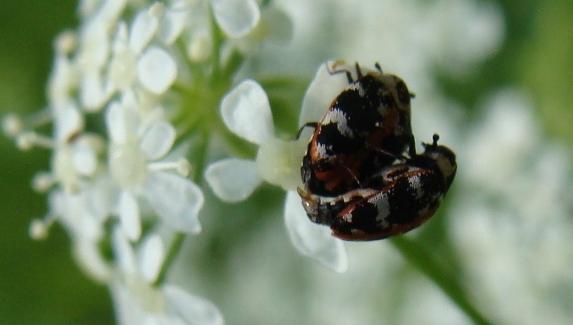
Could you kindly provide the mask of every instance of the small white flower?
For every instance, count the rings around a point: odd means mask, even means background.
[[[150,44],[159,27],[159,20],[154,14],[154,6],[139,11],[133,20],[129,29],[125,23],[120,23],[117,30],[113,43],[112,57],[109,68],[109,80],[113,87],[120,90],[124,90],[135,85],[137,80],[146,90],[158,95],[164,93],[173,83],[177,75],[176,62],[168,52],[157,44]]]
[[[109,148],[109,168],[111,174],[122,190],[119,200],[118,211],[123,228],[132,240],[137,240],[141,234],[141,224],[137,197],[143,197],[148,201],[160,218],[177,231],[197,233],[201,228],[197,215],[203,204],[204,199],[201,189],[195,184],[184,177],[163,171],[167,169],[180,170],[180,162],[165,162],[157,161],[166,155],[170,151],[177,135],[172,125],[163,120],[153,118],[156,114],[150,112],[145,116],[151,116],[151,120],[142,120],[134,108],[126,106],[118,102],[112,102],[108,108],[106,114],[106,123],[111,140]]]
[[[76,30],[62,32],[54,42],[55,56],[47,87],[49,105],[41,111],[25,118],[10,114],[3,119],[3,131],[23,149],[39,146],[50,149],[52,153],[50,170],[36,174],[33,181],[33,188],[49,196],[49,210],[46,216],[32,221],[28,230],[34,239],[45,239],[53,222],[58,221],[69,234],[77,264],[96,280],[108,284],[117,303],[118,321],[123,324],[190,324],[223,325],[223,317],[212,303],[172,285],[155,286],[165,255],[162,241],[152,230],[143,234],[142,217],[151,208],[160,221],[157,225],[176,232],[197,233],[202,229],[197,215],[205,202],[201,188],[187,178],[192,166],[183,156],[188,152],[172,150],[178,134],[168,118],[173,118],[183,132],[188,132],[185,120],[201,102],[190,103],[188,93],[200,90],[216,94],[243,59],[237,52],[253,53],[264,39],[288,39],[292,31],[288,18],[280,11],[261,10],[257,0],[179,0],[151,3],[122,0],[82,0],[79,5],[80,25]],[[250,140],[261,141],[261,158],[258,163],[247,161],[232,168],[244,176],[244,186],[234,197],[246,198],[263,179],[290,188],[297,187],[298,181],[285,182],[284,173],[268,168],[268,164],[289,165],[263,157],[277,154],[263,148],[276,141],[270,110],[263,125],[267,129],[249,135]],[[101,250],[111,236],[115,255],[111,263]],[[47,137],[34,130],[49,123],[53,123],[53,134]],[[225,179],[229,170],[215,167],[211,172],[221,174],[216,179]],[[289,27],[286,33],[273,28],[273,21]],[[264,111],[270,106],[263,91],[265,102],[259,103]],[[292,155],[281,150],[284,159],[291,159]],[[210,82],[194,84],[195,79],[202,79]],[[227,66],[227,58],[239,58]],[[214,52],[221,56],[211,61]],[[223,194],[234,191],[231,185]],[[221,182],[220,189],[230,184]],[[181,107],[192,109],[182,113]],[[111,221],[112,234],[107,233]],[[119,222],[110,218],[118,215]],[[106,163],[102,160],[107,151]]]
[[[119,271],[111,282],[110,286],[117,310],[117,316],[119,324],[163,324],[167,325],[176,324],[191,324],[220,325],[224,323],[222,315],[215,305],[204,298],[192,295],[175,285],[164,285],[154,288],[153,283],[157,278],[165,258],[165,252],[163,242],[157,234],[153,233],[145,237],[135,251],[129,241],[121,230],[116,229],[113,233],[113,246]]]
[[[111,267],[99,250],[99,245],[105,234],[104,224],[108,217],[113,206],[114,189],[109,180],[104,176],[91,181],[82,181],[74,193],[70,193],[58,187],[50,191],[48,195],[48,212],[43,219],[36,219],[31,222],[30,229],[30,235],[35,239],[41,239],[47,236],[50,226],[56,221],[63,225],[72,241],[74,254],[80,266],[84,269],[86,273],[98,281],[104,283],[109,280],[111,273]]]
[[[213,33],[209,18],[209,2],[197,0],[190,1],[184,0],[172,1],[169,6],[163,8],[159,28],[157,34],[164,44],[172,45],[177,40],[184,44],[188,58],[193,62],[201,62],[207,59],[212,54],[213,46]]]
[[[55,106],[50,110],[43,110],[24,121],[14,115],[10,115],[4,118],[4,127],[7,134],[15,136],[18,147],[23,150],[28,150],[35,146],[52,149],[51,172],[43,174],[42,181],[44,191],[54,184],[59,184],[69,193],[76,191],[80,180],[85,177],[89,178],[93,176],[98,166],[97,154],[101,151],[102,141],[100,137],[94,134],[87,134],[83,132],[84,124],[84,118],[80,110],[70,100],[66,105]],[[34,131],[24,129],[30,126],[40,125],[49,121],[54,122],[54,133],[53,138],[39,134]],[[51,112],[50,117],[45,113]]]
[[[225,201],[234,202],[246,199],[263,180],[282,187],[287,191],[285,207],[285,224],[294,245],[301,253],[319,261],[324,265],[339,272],[345,272],[349,266],[343,243],[330,235],[330,229],[312,223],[307,217],[295,189],[302,185],[300,179],[300,166],[306,145],[305,141],[286,141],[274,138],[274,126],[269,101],[263,88],[253,80],[245,80],[228,93],[221,102],[221,114],[226,125],[231,131],[246,140],[259,145],[256,161],[233,158],[226,159],[210,164],[205,170],[205,178],[217,196]]]
[[[83,23],[78,34],[78,50],[74,55],[75,66],[79,75],[79,99],[82,107],[87,111],[91,112],[100,110],[111,95],[111,91],[104,81],[103,74],[103,69],[106,67],[110,50],[110,36],[107,30],[108,26],[104,20],[96,17],[88,20]]]
[[[255,0],[212,0],[208,1],[177,1],[165,10],[164,16],[158,34],[165,43],[170,44],[186,30],[186,35],[181,38],[186,45],[188,57],[193,61],[202,62],[212,54],[213,32],[208,19],[208,13],[211,8],[213,15],[218,26],[228,38],[223,53],[236,50],[244,54],[252,54],[258,51],[262,43],[267,41],[271,43],[284,44],[292,38],[293,29],[291,20],[282,9],[274,5],[267,5],[261,8]]]
[[[92,176],[96,170],[98,162],[97,157],[98,150],[101,146],[101,139],[93,134],[93,136],[81,133],[83,129],[83,117],[78,109],[74,105],[70,105],[56,113],[55,126],[55,136],[56,144],[54,148],[52,159],[52,172],[54,177],[67,191],[72,192],[76,189],[81,176]]]

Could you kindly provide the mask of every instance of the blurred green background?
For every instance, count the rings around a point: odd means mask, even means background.
[[[46,169],[49,165],[49,151],[40,149],[23,152],[19,151],[9,139],[1,136],[0,143],[2,153],[0,179],[2,221],[0,231],[0,324],[110,324],[114,322],[109,295],[106,287],[96,284],[83,275],[73,260],[67,236],[59,226],[53,227],[47,241],[35,242],[27,235],[29,221],[34,217],[41,217],[47,212],[46,196],[35,193],[30,186],[30,181],[35,172]],[[53,57],[52,44],[55,35],[65,28],[73,28],[77,25],[76,10],[76,1],[2,1],[0,12],[0,107],[3,115],[10,111],[27,114],[46,105],[45,87]]]
[[[8,138],[0,137],[0,145],[4,156],[0,161],[0,187],[2,219],[0,230],[0,324],[110,324],[114,322],[109,295],[105,287],[94,283],[81,273],[71,257],[68,239],[59,226],[53,227],[48,240],[41,242],[34,242],[26,235],[31,218],[43,216],[47,208],[45,196],[35,193],[30,186],[30,181],[35,172],[46,169],[49,164],[49,151],[37,149],[27,152],[19,152]],[[506,25],[506,38],[500,52],[483,63],[467,78],[462,80],[444,76],[440,80],[447,95],[472,108],[482,94],[504,85],[523,86],[533,95],[538,115],[549,137],[557,137],[569,144],[573,144],[573,93],[570,89],[573,72],[573,2],[568,0],[539,1],[529,0],[498,1],[503,9]],[[0,108],[2,115],[12,110],[25,114],[42,107],[46,104],[45,87],[53,56],[52,42],[56,34],[66,28],[76,28],[76,1],[24,1],[4,0],[1,5],[0,16]],[[217,263],[206,261],[206,265],[216,267]],[[271,195],[280,195],[279,191],[271,191]],[[238,233],[248,236],[250,232],[246,231]]]

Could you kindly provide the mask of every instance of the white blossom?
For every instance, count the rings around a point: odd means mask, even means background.
[[[169,173],[163,170],[170,169],[178,170],[178,162],[155,162],[163,157],[170,151],[176,136],[175,128],[166,121],[159,119],[146,120],[138,115],[134,107],[130,107],[118,102],[113,102],[106,110],[106,122],[111,140],[109,148],[109,166],[111,174],[122,190],[118,204],[118,211],[123,228],[131,240],[137,240],[141,233],[141,221],[138,197],[146,198],[161,219],[178,231],[196,233],[202,230],[197,215],[203,204],[204,199],[201,189],[195,184],[183,176]],[[155,116],[152,111],[148,116]]]
[[[59,187],[55,187],[48,193],[48,200],[49,212],[41,219],[34,219],[30,226],[30,235],[36,239],[42,239],[46,237],[50,226],[56,221],[64,226],[72,241],[74,255],[80,265],[86,273],[96,280],[105,283],[109,281],[112,271],[111,267],[99,250],[99,245],[105,235],[104,224],[110,215],[113,206],[114,188],[109,180],[104,174],[91,181],[82,180],[75,192],[71,193]]]
[[[160,20],[155,13],[154,6],[139,11],[128,28],[126,23],[120,22],[113,43],[113,49],[109,69],[109,81],[114,88],[124,90],[137,84],[142,86],[147,90],[158,95],[164,93],[173,83],[177,75],[177,69],[175,61],[166,49],[159,45],[151,42],[159,28]]]
[[[318,260],[324,265],[339,272],[346,272],[348,264],[346,252],[341,241],[331,236],[328,228],[313,224],[307,217],[296,192],[297,187],[302,186],[300,175],[300,165],[306,144],[304,140],[290,141],[281,140],[274,137],[274,126],[269,101],[263,88],[253,80],[245,80],[228,93],[221,102],[221,115],[227,127],[234,133],[248,141],[259,145],[256,161],[234,158],[229,158],[212,163],[206,168],[205,177],[215,194],[223,200],[230,202],[240,201],[248,197],[263,180],[282,187],[287,191],[284,214],[286,226],[293,245],[303,254]]]
[[[459,190],[452,201],[454,205],[449,213],[454,244],[462,252],[461,257],[470,281],[475,285],[475,295],[490,299],[492,305],[503,304],[507,307],[495,310],[495,318],[509,319],[521,324],[535,324],[539,322],[548,322],[554,324],[567,324],[571,316],[563,306],[570,306],[572,295],[560,290],[570,284],[571,277],[567,271],[573,260],[573,250],[569,244],[573,231],[573,225],[570,221],[572,190],[569,179],[572,173],[570,156],[567,149],[555,142],[542,139],[542,132],[533,111],[533,103],[524,91],[513,88],[505,88],[492,93],[483,104],[482,117],[468,132],[459,153],[460,161],[465,167],[458,176]],[[555,292],[561,292],[563,305],[557,308],[553,299]],[[488,263],[482,262],[486,255]]]
[[[123,325],[150,324],[180,324],[223,325],[223,318],[216,306],[204,298],[192,295],[175,285],[165,284],[157,288],[152,284],[156,280],[165,257],[164,245],[162,239],[156,234],[152,234],[145,237],[135,251],[122,230],[116,229],[113,233],[113,245],[119,270],[111,282],[111,290],[116,306],[116,313],[119,323]]]
[[[176,144],[182,149],[194,134],[187,129],[187,119],[195,115],[205,118],[201,100],[190,99],[192,93],[219,94],[218,84],[208,84],[207,80],[225,84],[238,67],[236,61],[226,66],[231,58],[243,60],[242,54],[254,54],[265,40],[288,39],[291,34],[290,20],[280,9],[262,10],[258,1],[210,0],[177,0],[165,2],[114,0],[81,0],[79,6],[80,23],[77,29],[63,31],[54,42],[55,53],[52,70],[47,85],[47,104],[44,109],[25,117],[9,113],[2,121],[3,130],[23,151],[39,146],[51,151],[50,169],[38,173],[32,181],[34,189],[48,195],[48,213],[30,222],[29,233],[33,239],[44,239],[55,222],[61,224],[71,238],[72,253],[80,267],[95,280],[108,285],[114,298],[118,323],[126,324],[190,324],[223,325],[223,318],[218,309],[206,299],[192,295],[175,285],[157,283],[160,270],[171,261],[165,261],[165,250],[158,231],[195,234],[202,231],[198,216],[204,202],[203,190],[187,177],[193,168],[185,156],[191,151],[172,148]],[[252,162],[247,162],[244,171],[251,172],[249,188],[254,189],[261,181]],[[110,260],[101,249],[110,238],[115,255]],[[54,127],[51,135],[40,134],[36,129],[51,123]],[[269,113],[266,134],[269,139],[273,134],[272,118]],[[247,198],[252,189],[239,195]],[[289,31],[278,31],[286,25]],[[268,100],[262,104],[268,110]]]

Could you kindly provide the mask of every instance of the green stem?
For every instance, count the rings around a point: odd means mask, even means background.
[[[223,32],[219,28],[216,22],[214,14],[210,9],[209,14],[211,29],[213,37],[213,51],[211,57],[211,62],[213,69],[211,77],[212,77],[211,81],[215,80],[219,80],[221,73],[220,61],[221,57],[221,49],[224,39]]]
[[[205,130],[201,131],[200,139],[198,139],[197,148],[195,155],[193,173],[193,179],[195,183],[200,184],[203,176],[204,171],[206,164],[206,157],[207,151],[209,144],[209,131]]]
[[[403,236],[392,238],[390,241],[398,250],[405,259],[421,272],[425,275],[446,293],[459,308],[463,310],[470,319],[477,325],[493,325],[490,321],[485,318],[482,313],[475,308],[467,296],[462,285],[455,276],[454,276],[444,267],[439,264],[435,257],[433,257],[430,251],[425,249],[420,245],[413,241]]]
[[[225,78],[231,78],[233,74],[237,71],[244,61],[244,56],[235,50],[234,50],[229,59],[225,67],[223,68],[222,72],[222,76]]]
[[[153,284],[154,287],[158,287],[164,283],[167,273],[170,267],[176,259],[177,256],[181,248],[186,235],[182,233],[176,233],[170,246],[168,253],[164,262],[162,266],[159,274],[156,280]]]

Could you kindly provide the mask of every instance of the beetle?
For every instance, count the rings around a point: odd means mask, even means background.
[[[332,74],[345,72],[349,84],[332,102],[320,122],[308,122],[299,129],[297,139],[305,127],[313,127],[314,131],[311,137],[301,165],[301,174],[303,183],[307,191],[320,196],[335,197],[356,188],[363,187],[369,178],[383,166],[391,164],[407,151],[411,157],[415,155],[414,137],[411,128],[411,99],[414,95],[410,93],[404,81],[397,76],[383,73],[379,63],[375,64],[376,70],[371,70],[364,74],[357,62],[355,63],[356,79],[353,79],[351,71],[346,68],[328,70]]]
[[[350,241],[365,241],[382,239],[404,233],[418,227],[429,219],[437,210],[442,199],[448,191],[454,179],[457,169],[455,153],[447,147],[438,145],[439,135],[434,135],[432,144],[423,143],[424,152],[398,163],[382,168],[377,174],[373,175],[368,188],[360,188],[352,190],[337,197],[330,201],[325,201],[309,192],[299,188],[299,194],[302,198],[303,206],[310,220],[316,223],[330,226],[333,236]]]

